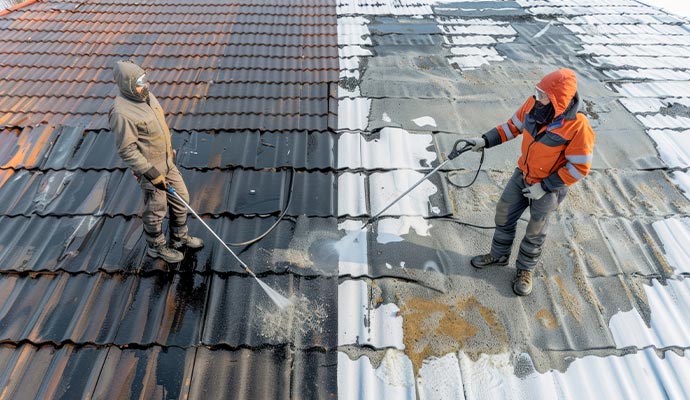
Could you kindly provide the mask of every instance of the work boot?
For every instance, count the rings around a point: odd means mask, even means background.
[[[203,247],[204,243],[202,239],[197,237],[192,236],[187,233],[179,236],[173,234],[171,243],[173,248],[179,250],[184,247],[195,250]]]
[[[513,289],[516,294],[520,296],[526,296],[530,294],[532,290],[532,271],[523,269],[517,269],[516,277],[513,281]]]
[[[151,257],[156,258],[160,258],[169,263],[177,263],[183,260],[184,257],[182,253],[170,247],[166,243],[156,244],[147,244],[147,254]]]
[[[488,267],[499,266],[504,266],[508,264],[509,256],[505,255],[498,258],[493,257],[489,252],[488,254],[480,255],[476,256],[471,259],[471,265],[476,268],[481,269]]]

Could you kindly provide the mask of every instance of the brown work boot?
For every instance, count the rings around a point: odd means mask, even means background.
[[[532,271],[523,269],[517,269],[516,276],[513,282],[513,289],[516,294],[520,296],[526,296],[530,294],[532,290]]]
[[[147,254],[151,257],[156,258],[160,258],[169,263],[177,263],[183,260],[184,257],[182,253],[170,247],[165,243],[155,245],[153,244],[147,244]]]
[[[493,257],[489,252],[488,254],[480,255],[476,256],[471,259],[471,265],[476,268],[480,269],[488,267],[499,266],[504,266],[508,264],[509,256],[505,255],[498,258]]]
[[[180,236],[178,236],[173,234],[171,242],[173,248],[179,250],[184,247],[195,250],[203,247],[204,243],[202,239],[197,237],[194,237],[186,233]]]

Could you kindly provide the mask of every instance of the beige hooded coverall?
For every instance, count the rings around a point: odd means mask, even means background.
[[[170,226],[173,235],[178,236],[186,234],[188,230],[186,223],[187,215],[185,206],[170,193],[155,188],[149,179],[155,178],[149,175],[158,171],[185,201],[189,204],[189,194],[180,173],[175,164],[169,128],[166,123],[163,110],[153,94],[149,94],[145,97],[140,96],[135,89],[137,79],[145,74],[144,70],[132,62],[118,61],[114,68],[114,77],[119,88],[120,93],[114,100],[109,113],[110,128],[114,135],[119,155],[134,173],[139,182],[144,194],[143,226],[148,245],[159,245],[166,242],[162,229],[162,223],[169,205],[171,211]]]

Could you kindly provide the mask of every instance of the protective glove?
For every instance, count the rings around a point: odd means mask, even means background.
[[[482,150],[486,145],[486,140],[482,137],[477,137],[469,139],[468,138],[468,142],[471,142],[473,145],[471,149],[473,151],[478,152]]]
[[[144,176],[152,183],[154,187],[160,190],[167,191],[168,186],[165,178],[155,167],[151,167],[149,170],[144,173]]]
[[[527,198],[533,200],[539,200],[547,193],[542,186],[541,183],[536,183],[536,184],[528,186],[522,190],[523,195]]]

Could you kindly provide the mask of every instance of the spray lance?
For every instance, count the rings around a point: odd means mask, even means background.
[[[196,218],[225,248],[243,267],[247,273],[253,277],[276,305],[281,309],[283,309],[291,304],[289,300],[260,280],[252,270],[239,258],[217,234],[207,225],[191,207],[177,192],[172,186],[168,186],[167,191],[171,194],[176,197],[176,199],[183,203],[185,206]]]
[[[472,149],[474,143],[464,139],[458,139],[455,143],[451,152],[446,160],[432,170],[393,201],[375,215],[370,218],[365,222],[360,231],[378,218],[387,210],[431,176],[439,170],[445,165],[460,155]]]

